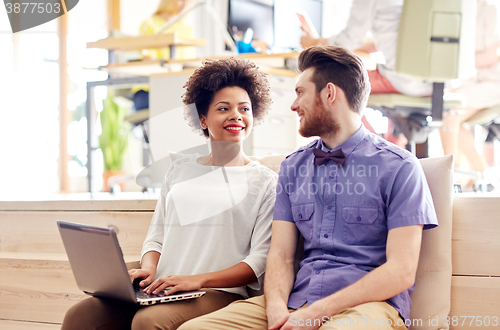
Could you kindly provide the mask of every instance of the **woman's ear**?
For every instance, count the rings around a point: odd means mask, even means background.
[[[202,129],[207,129],[206,121],[206,117],[203,115],[201,115],[200,118],[200,125]]]

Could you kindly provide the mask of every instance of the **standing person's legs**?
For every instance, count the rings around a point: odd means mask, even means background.
[[[140,309],[136,314],[132,321],[132,330],[145,330],[152,329],[172,330],[177,329],[180,325],[189,320],[218,310],[237,300],[241,300],[242,296],[224,291],[209,289],[201,289],[207,293],[202,297],[149,306]]]
[[[465,109],[456,109],[450,110],[445,116],[440,131],[443,150],[445,155],[453,154],[457,157],[459,151],[462,152],[470,163],[472,170],[482,172],[488,167],[484,156],[479,154],[475,148],[474,134],[462,126],[462,123],[482,109],[463,108]],[[460,166],[459,160],[455,162],[455,167]]]
[[[465,109],[452,109],[443,115],[443,119],[441,127],[439,129],[444,155],[448,155],[453,154],[457,157],[458,147],[458,140],[460,129],[460,127],[463,115],[460,115],[460,112],[465,112]]]
[[[186,322],[178,330],[267,330],[267,319],[264,295],[245,300],[237,301],[222,309]]]

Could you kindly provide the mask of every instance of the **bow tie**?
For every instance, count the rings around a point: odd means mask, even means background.
[[[345,160],[345,155],[342,149],[338,149],[332,152],[325,152],[319,148],[315,148],[314,147],[313,152],[315,156],[315,165],[318,166],[322,165],[326,163],[330,160],[333,160],[338,166],[342,166]]]

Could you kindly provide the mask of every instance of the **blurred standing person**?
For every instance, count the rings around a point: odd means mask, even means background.
[[[500,104],[500,59],[498,52],[500,45],[500,37],[498,33],[498,8],[491,2],[484,0],[478,0],[476,30],[475,62],[477,73],[474,78],[464,82],[454,91],[467,95],[467,108],[452,109],[445,115],[440,132],[444,154],[463,154],[468,161],[472,170],[482,172],[489,166],[485,156],[478,153],[475,147],[473,132],[462,124],[481,110]],[[456,166],[461,166],[460,160],[457,156]]]

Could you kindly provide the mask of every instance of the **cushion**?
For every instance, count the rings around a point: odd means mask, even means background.
[[[453,160],[453,155],[441,157],[421,159],[420,161],[428,182],[437,215],[439,226],[433,229],[424,231],[418,268],[416,278],[415,289],[411,296],[412,300],[412,307],[410,313],[410,320],[423,320],[418,324],[412,321],[411,329],[449,329],[449,326],[445,325],[445,318],[450,312],[451,279],[452,271],[451,254],[452,216],[453,196],[452,192]]]

